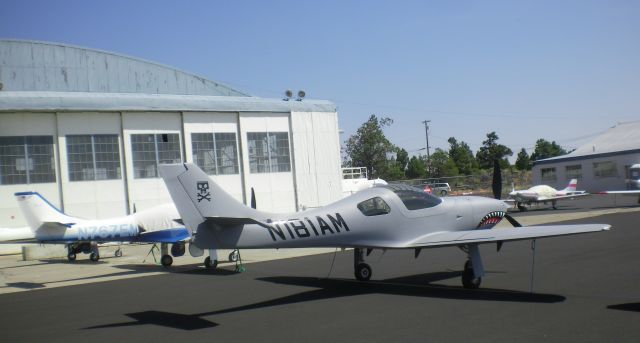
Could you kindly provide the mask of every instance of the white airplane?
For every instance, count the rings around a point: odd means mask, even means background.
[[[365,251],[369,254],[372,249],[414,249],[416,258],[423,248],[457,246],[467,253],[468,257],[462,276],[462,283],[465,288],[478,288],[484,272],[479,249],[479,244],[496,243],[499,249],[504,241],[523,240],[608,230],[611,225],[603,224],[560,225],[523,227],[506,213],[508,205],[501,201],[488,198],[468,196],[437,198],[411,186],[401,185],[379,186],[363,190],[329,205],[291,214],[271,214],[248,207],[237,201],[194,164],[179,164],[160,165],[159,169],[179,213],[187,228],[193,232],[192,244],[200,248],[227,249],[328,247],[354,248],[354,272],[356,279],[363,281],[369,280],[373,271],[365,261]],[[503,218],[507,219],[515,228],[492,229]]]
[[[561,190],[557,190],[547,185],[540,185],[534,186],[526,190],[513,190],[509,194],[509,199],[504,201],[510,204],[514,203],[517,208],[522,211],[526,210],[525,204],[530,205],[536,203],[546,203],[551,202],[553,209],[556,209],[556,202],[559,200],[572,199],[576,197],[590,195],[584,191],[576,191],[577,179],[571,179],[567,187]]]
[[[167,244],[172,244],[171,253],[175,257],[185,255],[185,242],[191,238],[189,231],[179,224],[179,216],[173,204],[168,204],[159,206],[127,216],[98,220],[91,220],[68,216],[59,210],[36,192],[20,192],[14,194],[29,226],[28,228],[12,229],[7,229],[0,231],[0,242],[13,244],[28,243],[65,244],[68,250],[68,261],[74,261],[78,253],[89,253],[91,261],[98,261],[100,257],[98,243],[111,242],[161,243],[164,251],[160,262],[165,266],[170,266],[174,260],[168,253]],[[118,248],[115,256],[121,256],[121,252]]]

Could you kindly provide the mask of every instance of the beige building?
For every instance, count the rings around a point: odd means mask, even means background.
[[[3,40],[0,46],[0,227],[16,227],[25,225],[13,196],[14,192],[37,191],[67,214],[88,218],[103,218],[122,215],[172,201],[157,171],[157,165],[164,163],[193,162],[201,167],[226,190],[239,200],[248,204],[252,186],[256,193],[258,208],[265,211],[292,212],[304,207],[320,206],[341,198],[340,149],[336,106],[328,101],[301,99],[269,99],[253,97],[221,84],[162,65],[112,53],[52,43]]]

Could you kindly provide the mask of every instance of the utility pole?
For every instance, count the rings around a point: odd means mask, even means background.
[[[428,134],[429,128],[429,122],[432,120],[425,120],[423,122],[425,126],[426,141],[427,159],[427,170],[429,174],[430,172],[430,150]]]

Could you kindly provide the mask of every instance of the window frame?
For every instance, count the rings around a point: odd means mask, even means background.
[[[238,175],[240,172],[239,163],[238,144],[236,132],[191,132],[191,149],[193,162],[202,169],[209,175]],[[234,158],[233,157],[234,165],[223,165],[222,163],[223,159],[220,154],[219,147],[221,142],[231,142],[231,140],[223,138],[223,135],[233,135],[233,143],[225,146],[233,146]],[[198,155],[199,151],[209,151],[206,149],[197,148],[193,142],[211,144],[213,153],[211,157],[213,162],[213,166],[208,166],[200,165]],[[194,135],[200,135],[211,139],[210,141],[198,140],[194,140]],[[224,171],[229,168],[233,169],[232,174]]]
[[[19,155],[13,154],[3,154],[0,157],[0,185],[16,185],[46,183],[57,183],[55,141],[53,135],[30,135],[28,136],[0,136],[0,151],[6,149],[14,148]],[[19,159],[23,159],[24,169],[24,174],[19,174],[12,173],[10,169],[14,166],[14,171],[19,171],[17,164]],[[10,141],[13,140],[19,144],[3,144],[2,140]],[[38,172],[38,166],[45,166],[46,173]],[[5,157],[9,163],[11,158],[14,158],[14,163],[3,164]],[[45,163],[37,163],[36,158],[43,160]],[[4,178],[11,178],[9,182],[5,182]],[[2,173],[5,167],[9,173]],[[44,140],[44,143],[37,140]]]
[[[163,133],[130,133],[131,155],[131,159],[133,167],[133,179],[148,179],[159,178],[158,165],[162,163],[166,163],[167,158],[160,155],[173,151],[177,151],[177,159],[181,162],[175,162],[175,158],[171,163],[183,163],[182,146],[180,137],[180,133],[174,132],[165,132]],[[143,150],[135,151],[133,147],[137,144],[149,144],[149,142],[134,142],[134,137],[147,136],[153,136],[153,144],[154,150]],[[146,162],[154,162],[154,176],[138,176],[138,170],[142,170],[146,172],[146,168],[151,164]],[[177,150],[166,150],[161,151],[159,150],[160,144],[164,144],[166,143],[177,143]],[[154,160],[148,159],[142,159],[136,160],[136,154],[146,154],[143,156],[147,157],[150,152],[153,152]],[[163,135],[167,135],[167,141],[158,141]],[[176,138],[174,142],[170,142],[169,136],[175,136]],[[144,169],[139,169],[141,162],[146,164],[143,165]]]
[[[247,142],[247,148],[249,163],[249,172],[253,174],[264,173],[286,173],[292,171],[291,150],[290,140],[288,131],[268,131],[266,132],[246,132]],[[252,146],[251,142],[267,142],[258,147],[258,144],[253,144],[254,153],[251,152]],[[278,142],[286,142],[286,148],[278,144]],[[253,137],[264,136],[263,138],[257,139]],[[258,150],[262,150],[262,154],[258,155]],[[286,155],[279,153],[286,150]],[[286,163],[282,163],[283,159],[286,158]],[[280,139],[277,137],[285,137],[286,139]]]
[[[380,197],[376,196],[360,202],[356,206],[361,213],[365,216],[369,217],[373,216],[386,215],[391,212],[391,208],[386,201]],[[374,206],[369,209],[370,210],[365,209],[366,203],[371,201]],[[380,208],[377,206],[381,204],[385,205]]]
[[[69,135],[65,135],[65,141],[67,157],[67,171],[69,182],[97,181],[118,180],[122,179],[122,163],[120,153],[120,142],[118,134],[73,134]],[[93,178],[81,178],[77,179],[71,176],[78,173],[72,166],[72,164],[78,164],[83,162],[72,161],[70,157],[71,152],[70,145],[70,137],[90,137],[90,148],[91,164],[93,172]],[[109,142],[108,145],[115,145],[115,149],[107,152],[103,151],[97,151],[96,145],[105,144],[104,142],[96,142],[96,139],[102,137],[115,138],[115,141]],[[114,177],[110,177],[110,173],[108,168],[101,168],[99,169],[106,169],[105,178],[99,178],[98,175],[99,164],[104,163],[112,163],[117,162],[115,170]],[[116,155],[114,160],[98,160],[98,154],[109,153]],[[82,172],[78,175],[84,175]],[[74,152],[73,154],[79,154]]]

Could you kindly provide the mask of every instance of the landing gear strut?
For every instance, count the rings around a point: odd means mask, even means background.
[[[480,285],[484,274],[484,270],[480,254],[479,248],[477,244],[467,245],[466,250],[468,254],[468,259],[465,263],[464,268],[462,275],[462,283],[464,288],[471,289],[477,289]]]
[[[362,248],[354,248],[354,272],[355,278],[359,281],[368,281],[371,277],[372,273],[372,269],[368,264],[364,263],[364,254]]]

